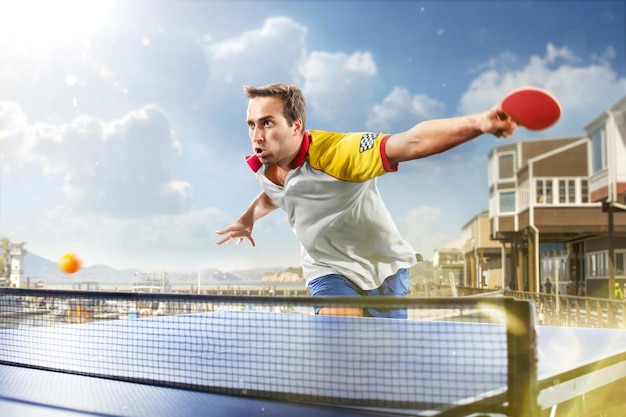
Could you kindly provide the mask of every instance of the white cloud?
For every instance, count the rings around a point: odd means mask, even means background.
[[[209,266],[212,260],[219,260],[218,254],[210,255],[211,250],[215,247],[216,238],[215,231],[229,221],[228,216],[216,209],[202,209],[176,215],[162,215],[123,219],[95,214],[76,215],[63,206],[55,206],[35,220],[27,232],[30,251],[53,260],[69,251],[77,253],[86,265],[107,263],[114,267],[155,267],[184,268],[193,265]],[[12,231],[9,225],[7,232]]]
[[[381,192],[392,209],[402,236],[411,243],[416,251],[421,253],[430,260],[434,249],[459,238],[461,227],[476,214],[484,210],[488,204],[487,163],[487,146],[471,149],[464,145],[455,151],[401,164],[399,172],[381,177],[379,181]]]
[[[273,17],[267,19],[260,28],[250,30],[237,37],[209,44],[205,48],[210,69],[210,81],[208,88],[212,102],[222,107],[227,103],[241,102],[243,85],[263,85],[275,82],[284,82],[298,84],[306,95],[309,114],[309,118],[314,117],[326,123],[325,128],[330,130],[357,118],[360,126],[368,104],[369,91],[372,81],[377,77],[378,69],[372,54],[368,51],[358,51],[351,53],[307,50],[307,40],[308,28],[286,17]]]
[[[394,87],[390,94],[383,99],[382,103],[374,105],[371,109],[368,117],[366,125],[369,130],[391,133],[408,129],[416,123],[425,120],[442,117],[444,113],[444,104],[436,100],[430,98],[424,95],[418,95],[412,96],[409,90],[399,87]]]
[[[206,50],[210,68],[212,86],[220,85],[225,82],[229,84],[234,84],[239,91],[243,84],[264,84],[273,82],[293,80],[297,75],[297,63],[305,58],[307,28],[287,17],[273,17],[267,19],[261,28],[248,31],[237,37],[208,45]]]
[[[164,112],[157,107],[151,106],[129,113],[122,118],[109,123],[87,116],[78,117],[68,124],[55,125],[39,123],[28,127],[24,122],[25,118],[17,107],[5,104],[1,109],[0,118],[15,122],[3,128],[10,133],[2,140],[2,154],[3,169],[27,164],[36,165],[46,176],[63,178],[62,190],[76,212],[96,212],[112,216],[127,217],[180,212],[186,208],[192,193],[192,188],[189,183],[173,178],[174,162],[180,153],[180,146]]]
[[[28,157],[27,148],[21,145],[24,141],[28,125],[26,116],[17,103],[7,102],[0,102],[0,174],[5,174],[20,167]],[[0,175],[1,182],[3,175]]]
[[[597,61],[600,65],[606,66],[610,66],[611,62],[616,59],[616,52],[614,48],[612,47],[607,47],[603,53],[599,55],[593,53],[591,57],[592,61]]]
[[[360,124],[367,107],[370,87],[378,72],[377,66],[370,52],[356,52],[349,54],[342,52],[334,52],[316,51],[309,54],[306,59],[300,66],[300,73],[303,79],[302,89],[307,98],[308,110],[319,120],[329,124],[332,129],[337,128],[352,120],[357,119]],[[342,127],[351,130],[356,127]]]
[[[307,31],[306,27],[297,23],[288,17],[271,17],[266,20],[261,28],[245,32],[241,36],[218,43],[211,48],[214,54],[217,59],[222,59],[229,56],[238,55],[257,50],[260,45],[264,51],[282,48],[276,48],[277,44],[285,46],[291,44],[300,45],[296,40],[304,41],[304,37]]]
[[[76,253],[86,266],[97,264],[106,264],[116,268],[142,268],[148,270],[164,269],[189,271],[210,266],[224,270],[252,268],[263,266],[297,266],[299,262],[299,248],[283,217],[271,215],[255,226],[255,239],[258,247],[252,247],[248,242],[217,246],[219,236],[214,233],[234,221],[231,216],[216,208],[199,209],[176,215],[161,215],[122,219],[96,214],[75,214],[65,206],[55,206],[33,219],[28,227],[8,224],[3,229],[3,236],[10,236],[12,241],[25,241],[30,252],[54,261],[67,252]]]
[[[421,206],[409,211],[399,222],[404,225],[403,232],[404,238],[411,243],[416,252],[420,253],[427,259],[432,259],[432,255],[435,248],[440,247],[458,238],[458,230],[449,231],[443,226],[445,215],[439,207],[425,206]]]
[[[352,73],[361,73],[367,76],[373,76],[377,75],[377,68],[372,56],[370,52],[355,52],[346,59],[344,66],[346,70]]]
[[[218,146],[240,152],[249,151],[249,143],[246,139],[245,112],[247,101],[243,93],[243,85],[261,86],[277,82],[300,84],[301,78],[298,72],[298,66],[306,57],[306,42],[307,28],[287,17],[275,17],[266,19],[261,27],[246,31],[235,37],[219,41],[212,39],[203,46],[208,69],[202,112],[208,114],[219,114],[219,117],[205,119],[213,137],[220,141]],[[234,127],[241,127],[240,137],[232,141]]]
[[[575,53],[566,47],[558,48],[554,45],[552,43],[548,43],[546,49],[546,54],[544,59],[535,59],[540,65],[544,62],[547,63],[551,63],[556,61],[561,57],[565,62],[574,63],[579,63],[582,61],[574,54]]]
[[[585,125],[624,95],[626,88],[626,78],[620,77],[610,65],[614,56],[609,47],[602,57],[592,56],[591,63],[583,64],[583,60],[566,47],[558,48],[548,43],[544,56],[531,56],[526,64],[515,70],[508,69],[504,70],[497,64],[502,60],[497,59],[490,61],[470,84],[460,101],[459,114],[469,114],[487,110],[496,104],[509,92],[520,87],[531,86],[542,88],[552,93],[560,102],[562,109],[562,119],[549,130],[549,135],[569,135],[582,134]],[[509,63],[517,60],[508,52],[502,55],[503,60]]]

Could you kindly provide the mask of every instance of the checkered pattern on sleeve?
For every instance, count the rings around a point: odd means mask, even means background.
[[[374,145],[374,141],[375,139],[378,135],[374,133],[364,133],[360,139],[360,143],[359,152],[363,152],[372,149]]]

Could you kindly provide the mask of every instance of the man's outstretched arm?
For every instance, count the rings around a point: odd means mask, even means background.
[[[492,134],[499,137],[507,137],[513,134],[518,127],[515,122],[507,118],[498,105],[486,112],[473,115],[442,119],[437,119],[421,122],[404,132],[391,135],[386,144],[385,151],[388,159],[391,163],[395,163],[417,159],[443,152],[484,134]]]

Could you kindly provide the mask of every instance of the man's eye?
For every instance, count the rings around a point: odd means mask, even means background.
[[[272,126],[272,122],[268,120],[264,122],[264,126],[269,127],[267,126]]]

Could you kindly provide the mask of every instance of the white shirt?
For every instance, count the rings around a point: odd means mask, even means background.
[[[280,207],[286,211],[291,228],[301,243],[301,259],[304,275],[307,283],[323,275],[342,274],[364,290],[371,290],[380,286],[384,280],[401,268],[409,268],[416,263],[415,252],[409,243],[402,238],[377,188],[376,177],[398,169],[388,162],[384,153],[384,143],[390,135],[363,133],[340,134],[331,132],[311,131],[305,135],[301,151],[293,169],[287,175],[284,186],[276,185],[265,176],[268,165],[256,166],[256,173],[265,193]]]

